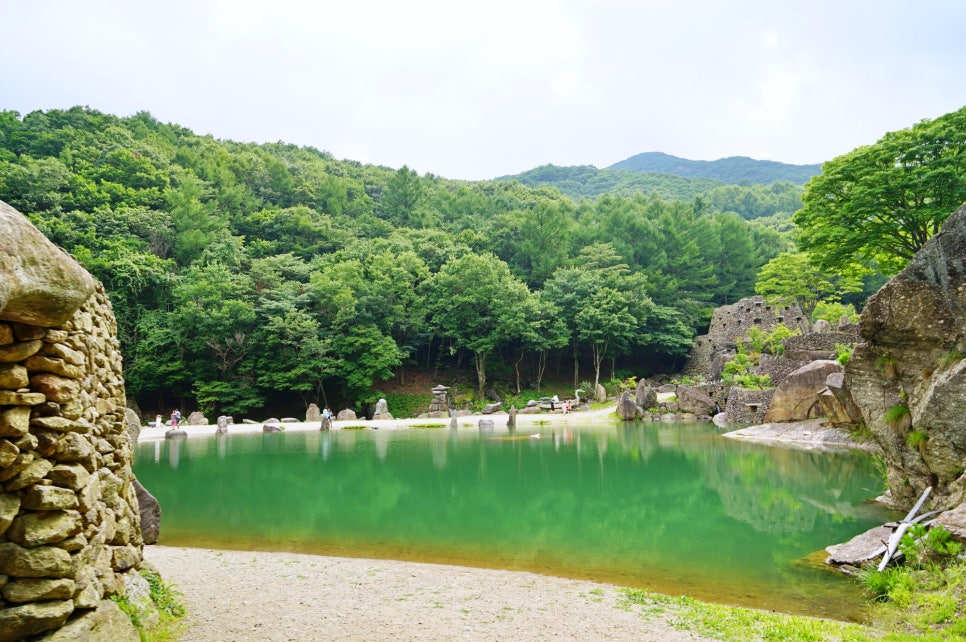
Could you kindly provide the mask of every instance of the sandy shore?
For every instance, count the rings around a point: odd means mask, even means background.
[[[576,426],[585,426],[589,423],[604,422],[617,422],[613,415],[617,405],[609,405],[600,409],[572,412],[567,414],[559,413],[518,414],[516,418],[516,430],[529,431],[544,425],[565,426],[570,423]],[[386,429],[404,429],[414,425],[438,424],[442,426],[449,426],[450,418],[427,419],[406,418],[387,420],[370,420],[362,419],[338,421],[332,421],[332,430],[351,428]],[[508,413],[503,412],[489,415],[470,415],[457,418],[458,427],[477,427],[480,419],[489,419],[494,421],[494,430],[507,430]],[[139,442],[163,439],[170,426],[157,427],[142,425]],[[179,426],[186,431],[188,437],[214,435],[217,428],[216,424],[198,425],[183,424]],[[281,424],[286,432],[320,430],[320,422],[286,421]],[[240,423],[228,425],[229,434],[241,434],[263,432],[263,423]]]
[[[628,604],[617,586],[516,572],[383,560],[353,559],[286,553],[272,553],[147,546],[144,555],[183,595],[188,608],[187,627],[180,640],[196,642],[352,640],[531,640],[698,641],[707,639],[682,629],[686,626],[664,605],[650,607]]]

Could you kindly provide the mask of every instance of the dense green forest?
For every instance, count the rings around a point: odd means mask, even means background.
[[[685,159],[659,152],[648,152],[633,156],[607,167],[612,170],[625,170],[648,173],[668,173],[680,176],[718,180],[727,183],[743,184],[748,183],[767,185],[776,182],[790,182],[801,186],[822,172],[821,164],[796,165],[764,160],[757,160],[746,157],[732,157],[709,161],[701,161]]]
[[[381,395],[380,386],[414,371],[465,370],[478,397],[489,387],[539,389],[546,377],[589,384],[623,373],[642,375],[677,370],[715,307],[753,294],[758,268],[791,248],[789,219],[800,195],[783,185],[745,187],[691,180],[679,191],[649,188],[583,198],[517,181],[467,182],[333,158],[322,150],[286,144],[244,144],[197,135],[182,126],[161,123],[145,112],[124,118],[77,107],[25,114],[0,111],[0,198],[27,215],[52,241],[69,251],[106,285],[118,320],[128,390],[145,410],[179,406],[242,416],[284,409],[291,413],[311,402],[363,410]]]
[[[664,200],[697,201],[698,208],[707,203],[720,211],[733,212],[748,220],[774,216],[788,218],[801,207],[801,201],[804,190],[801,185],[785,181],[777,181],[767,185],[734,182],[729,183],[709,178],[691,178],[671,173],[651,173],[614,169],[598,169],[592,166],[578,166],[566,167],[544,165],[519,174],[498,179],[502,181],[517,181],[530,187],[552,187],[574,199],[595,199],[605,194],[627,197],[644,194]]]

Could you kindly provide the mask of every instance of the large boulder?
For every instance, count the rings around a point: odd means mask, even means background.
[[[161,515],[162,511],[159,502],[136,478],[131,482],[138,500],[140,526],[142,537],[144,544],[156,544],[160,533]]]
[[[129,617],[123,612],[117,604],[110,599],[99,601],[97,608],[86,611],[56,631],[40,638],[38,642],[73,642],[81,640],[92,642],[139,642],[140,636]]]
[[[683,413],[688,413],[700,416],[711,416],[715,414],[716,405],[713,399],[702,390],[689,385],[678,385],[676,389],[676,394],[679,411]]]
[[[376,405],[373,415],[373,420],[390,420],[394,419],[393,415],[388,410],[387,400],[383,399],[379,399]]]
[[[51,242],[21,214],[4,202],[0,202],[0,259],[0,318],[42,327],[59,326],[71,318],[77,309],[94,294],[95,282],[92,276],[70,256]]]
[[[646,382],[643,378],[637,385],[635,396],[635,402],[638,408],[644,410],[657,407],[658,403],[657,391]]]
[[[922,247],[906,268],[869,299],[860,318],[861,343],[855,348],[845,372],[845,382],[871,433],[883,451],[892,498],[899,507],[909,508],[928,486],[933,486],[932,507],[945,509],[966,502],[966,479],[962,462],[966,459],[966,366],[962,356],[966,351],[966,205],[949,216],[940,232]]]
[[[322,415],[321,411],[316,403],[310,403],[306,411],[305,418],[305,423],[313,423],[321,421]]]
[[[783,379],[773,395],[763,421],[767,423],[790,421],[800,421],[821,416],[823,412],[818,400],[819,393],[826,388],[826,381],[829,375],[843,370],[843,366],[836,361],[830,360],[819,360],[798,368]]]
[[[635,402],[635,398],[631,394],[630,390],[625,390],[621,395],[618,402],[616,411],[619,418],[626,421],[634,420],[638,414],[638,408]]]
[[[132,408],[125,408],[124,413],[127,431],[132,444],[138,444],[141,428],[141,420],[137,413]]]
[[[832,426],[840,428],[853,428],[862,421],[862,416],[853,399],[849,390],[844,386],[844,371],[831,373],[826,379],[826,388],[818,393],[818,402],[824,414]]]

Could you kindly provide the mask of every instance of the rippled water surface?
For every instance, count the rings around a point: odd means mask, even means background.
[[[293,551],[342,556],[389,558],[522,570],[597,580],[733,604],[846,619],[860,618],[862,599],[854,585],[834,573],[801,562],[804,557],[883,522],[891,516],[866,502],[881,491],[870,456],[862,453],[822,453],[756,445],[723,438],[709,425],[622,424],[560,430],[542,426],[539,434],[482,434],[475,428],[270,433],[142,443],[137,447],[136,475],[162,504],[161,544],[238,549]]]

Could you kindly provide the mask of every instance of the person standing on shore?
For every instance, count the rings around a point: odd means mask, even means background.
[[[179,426],[181,418],[181,414],[178,409],[174,409],[171,414],[170,419],[171,427],[175,427]]]

